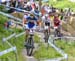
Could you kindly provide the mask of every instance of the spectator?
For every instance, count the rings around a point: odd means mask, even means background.
[[[34,15],[36,15],[39,19],[39,11],[37,6],[33,11]]]
[[[4,26],[6,30],[7,29],[9,28],[9,27],[14,25],[13,20],[11,20],[6,22],[5,22]]]
[[[26,3],[28,4],[24,6],[24,9],[27,11],[31,11],[32,9],[31,5],[29,4],[31,3]]]
[[[18,0],[18,8],[19,8],[23,9],[24,7],[24,0]]]
[[[7,22],[5,22],[4,25],[5,29],[8,29],[9,27]]]

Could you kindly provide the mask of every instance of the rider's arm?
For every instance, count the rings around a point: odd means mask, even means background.
[[[23,28],[25,24],[26,24],[27,20],[25,15],[24,15],[23,20],[22,24],[23,22]]]
[[[23,17],[23,21],[22,24],[23,22],[23,27],[24,27],[26,19],[24,18]]]

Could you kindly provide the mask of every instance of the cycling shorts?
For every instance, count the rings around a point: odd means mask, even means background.
[[[47,26],[50,26],[50,22],[45,22],[46,27]]]

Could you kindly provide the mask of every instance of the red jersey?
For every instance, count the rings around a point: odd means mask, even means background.
[[[58,17],[54,17],[54,26],[59,26],[60,25],[60,21]]]

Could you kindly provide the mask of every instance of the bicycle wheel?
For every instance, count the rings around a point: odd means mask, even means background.
[[[33,52],[34,46],[33,38],[29,38],[28,43],[28,47],[26,48],[27,52],[27,55],[30,56],[31,56]]]
[[[48,41],[49,36],[48,35],[48,30],[46,30],[45,35],[45,43],[49,42]]]
[[[58,37],[58,31],[59,30],[55,29],[54,36],[57,37]]]
[[[27,51],[27,55],[30,56],[31,56],[33,52],[33,48],[28,48],[26,49]]]
[[[59,38],[55,38],[58,39],[62,39],[60,37],[62,36],[59,30],[57,29],[56,28],[54,36]]]

